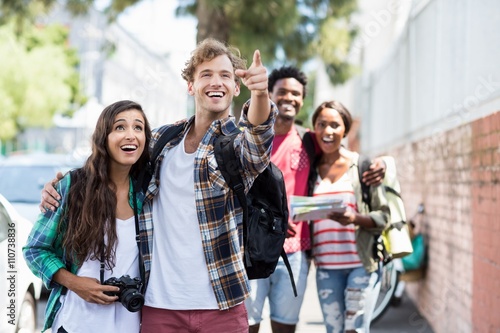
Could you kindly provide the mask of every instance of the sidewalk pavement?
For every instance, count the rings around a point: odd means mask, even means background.
[[[397,307],[390,307],[387,311],[377,322],[372,324],[370,332],[373,333],[434,333],[428,322],[419,314],[417,309],[410,299],[404,294],[401,304]],[[300,315],[300,320],[296,329],[296,333],[326,333],[316,292],[315,273],[315,269],[312,263],[308,278],[308,284]],[[264,319],[261,323],[259,333],[272,333],[269,318],[269,309],[266,302],[264,310]]]

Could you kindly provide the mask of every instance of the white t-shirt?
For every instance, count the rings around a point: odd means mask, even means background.
[[[195,153],[189,154],[184,151],[184,138],[177,146],[168,151],[162,162],[159,193],[155,198],[153,204],[153,252],[150,275],[145,297],[145,304],[151,307],[174,310],[218,309],[218,304],[210,281],[204,253],[196,209],[194,189],[194,167]]]
[[[123,306],[121,302],[115,302],[109,305],[103,305],[87,302],[81,298],[74,292],[68,290],[67,294],[59,298],[62,305],[56,316],[55,320],[52,327],[52,331],[56,332],[62,325],[68,333],[108,332],[125,333],[138,333],[140,329],[140,312],[130,312]],[[138,248],[135,238],[136,235],[134,215],[126,220],[116,220],[118,242],[116,249],[116,265],[112,271],[105,270],[104,275],[104,280],[113,277],[119,278],[123,275],[128,274],[132,278],[139,277]],[[94,278],[100,280],[100,260],[86,260],[78,271],[76,275]]]

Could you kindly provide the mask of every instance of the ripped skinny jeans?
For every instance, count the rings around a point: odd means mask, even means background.
[[[327,333],[360,332],[368,333],[371,319],[376,299],[378,292],[374,287],[378,279],[378,272],[369,273],[362,267],[346,269],[325,269],[317,268],[316,273],[316,280],[318,296]]]

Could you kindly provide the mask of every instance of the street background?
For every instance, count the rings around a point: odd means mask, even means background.
[[[372,324],[370,332],[373,333],[434,333],[428,322],[422,317],[413,303],[405,294],[404,296],[401,305],[397,307],[390,307],[387,311],[376,323]],[[300,321],[297,326],[296,333],[326,333],[324,326],[319,303],[316,292],[315,271],[314,265],[312,263],[308,277],[308,283],[304,300],[300,315]],[[266,307],[264,311],[267,315],[261,324],[260,333],[272,333],[268,315],[269,311],[266,302]]]
[[[185,5],[185,1],[139,0],[113,21],[109,21],[102,9],[109,0],[87,1],[94,5],[84,14],[72,17],[64,4],[78,1],[45,0],[53,5],[49,11],[41,13],[21,30],[11,21],[0,19],[0,160],[5,161],[16,155],[43,151],[85,157],[89,152],[89,137],[95,128],[95,122],[103,107],[120,99],[134,99],[142,104],[153,127],[192,115],[194,102],[186,92],[186,85],[180,76],[182,63],[196,43],[197,33],[211,31],[200,27],[230,27],[229,22],[246,22],[239,31],[235,26],[227,33],[232,41],[246,41],[237,47],[270,49],[265,65],[271,69],[294,62],[305,48],[283,47],[283,38],[292,37],[299,18],[310,25],[301,27],[303,32],[314,26],[315,32],[298,36],[317,38],[306,46],[317,47],[302,67],[310,79],[307,98],[300,114],[306,125],[312,110],[324,100],[339,99],[353,114],[354,122],[346,142],[347,147],[369,156],[391,155],[395,158],[407,215],[411,216],[421,204],[426,208],[418,227],[426,239],[428,261],[425,277],[406,286],[407,297],[436,333],[500,332],[500,250],[500,71],[499,60],[500,0],[367,0],[321,1],[321,10],[304,9],[308,1],[242,1],[220,1],[194,0],[197,5],[215,4],[223,15],[208,18],[203,10],[181,22],[173,16],[174,7]],[[1,2],[0,17],[10,14],[8,6],[23,19],[40,7],[29,7],[35,0],[27,0],[19,7],[16,1]],[[307,311],[313,308],[316,301],[314,297],[304,305],[303,323],[309,323]],[[334,62],[339,59],[353,61],[350,71]],[[409,317],[399,324],[421,326]],[[245,35],[253,23],[258,35]],[[214,25],[214,18],[226,18],[225,24]],[[240,21],[228,18],[238,10]],[[269,4],[286,6],[270,11]],[[0,182],[13,179],[0,174]],[[339,13],[338,6],[350,5]],[[321,321],[312,315],[310,323]],[[37,185],[49,180],[38,178]],[[24,175],[36,175],[34,170]],[[332,42],[339,47],[328,47]],[[39,197],[39,188],[33,193]]]

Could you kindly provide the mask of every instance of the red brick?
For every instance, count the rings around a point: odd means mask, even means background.
[[[481,156],[478,151],[474,151],[472,155],[472,163],[471,163],[473,170],[476,170],[481,164]]]
[[[490,149],[489,149],[481,152],[481,165],[485,167],[491,166],[492,164],[492,153]]]
[[[476,130],[478,135],[480,135],[484,133],[484,118],[483,118],[476,120],[476,125],[477,125],[475,129]]]
[[[474,267],[474,276],[475,280],[478,279],[484,283],[482,285],[481,283],[481,287],[484,287],[484,284],[486,281],[487,275],[490,268],[489,266],[484,259],[484,257],[479,254],[475,254]],[[483,274],[485,274],[485,276],[479,276]]]
[[[496,197],[499,202],[500,200],[500,183],[496,183],[498,184],[495,184],[496,192],[495,198]],[[499,207],[497,206],[495,211],[493,212],[497,212],[499,211]]]
[[[490,117],[484,117],[483,120],[482,129],[483,127],[483,134],[486,134],[491,132],[490,119]]]
[[[500,131],[500,111],[497,111],[495,114],[491,115],[492,122],[493,126],[493,130],[498,131]]]
[[[400,176],[409,217],[420,201],[425,202],[426,212],[425,221],[423,229],[429,239],[429,266],[426,279],[410,288],[412,298],[417,300],[419,307],[438,333],[452,327],[454,332],[467,331],[488,332],[497,322],[493,320],[494,310],[500,308],[496,295],[500,295],[499,260],[500,232],[499,209],[500,185],[492,183],[500,178],[499,172],[494,169],[500,165],[500,151],[498,147],[500,134],[500,111],[495,114],[473,122],[437,136],[396,148],[390,154],[397,157],[399,170],[404,170],[405,178]],[[455,323],[439,321],[443,318],[460,318],[465,322],[472,321],[468,330]],[[457,298],[445,293],[451,288],[456,291]],[[438,307],[441,312],[440,316],[435,316],[433,307]]]
[[[487,140],[488,148],[489,150],[493,150],[494,148],[498,146],[498,141],[495,141],[496,136],[494,131],[492,131],[487,134]]]
[[[500,246],[500,231],[497,230],[499,229],[492,228],[491,233],[492,247],[491,245],[492,257],[491,256],[492,262],[494,262],[497,266],[497,268],[500,267],[500,251],[497,250]],[[496,272],[499,273],[499,274],[495,276],[500,280],[500,275],[500,271]],[[493,220],[492,223],[498,225],[499,223],[498,221],[494,222]]]
[[[484,194],[480,193],[475,201],[475,203],[473,209],[478,209],[483,212],[487,212],[488,211],[487,209],[489,208],[487,200],[483,195]]]
[[[500,309],[500,269],[499,267],[495,267],[494,272],[494,278],[493,276],[494,281],[493,283],[492,290],[491,290],[493,295],[496,295],[496,298],[494,300],[494,304],[496,309]]]
[[[500,166],[500,145],[498,148],[493,151],[493,159],[492,161],[494,166],[496,167]]]
[[[493,328],[500,329],[500,317],[498,313],[498,309],[500,309],[500,293],[499,295],[497,291],[496,293],[492,293],[493,297],[491,297],[492,299],[492,309],[490,309],[491,318],[490,323],[491,324]]]
[[[500,144],[500,129],[497,129],[489,135],[491,135],[491,144],[492,142],[491,148],[494,149],[498,148]]]

